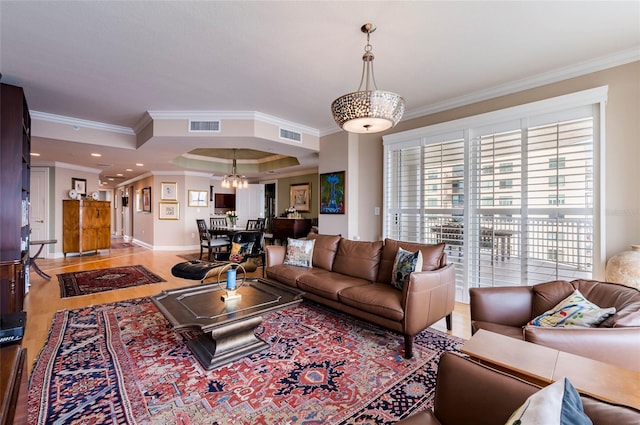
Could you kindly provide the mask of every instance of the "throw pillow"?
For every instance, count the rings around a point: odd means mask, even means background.
[[[392,274],[391,285],[398,289],[402,290],[409,280],[410,274],[416,270],[422,271],[422,255],[420,250],[413,252],[408,251],[401,248],[398,248],[395,259]]]
[[[242,243],[232,242],[232,247],[230,252],[229,261],[239,263],[243,262],[244,258],[249,254],[253,248],[254,242],[250,242]]]
[[[288,238],[288,239],[284,264],[305,267],[312,267],[312,262],[315,240],[313,239],[308,240]]]
[[[505,425],[592,425],[590,418],[584,413],[582,402],[578,393],[567,378],[563,378],[531,395],[511,416]]]
[[[593,327],[599,325],[608,317],[616,312],[615,307],[605,308],[601,308],[588,300],[581,294],[579,290],[575,290],[572,294],[567,297],[551,309],[547,311],[530,321],[528,325],[547,327],[572,327],[576,326],[587,327]]]

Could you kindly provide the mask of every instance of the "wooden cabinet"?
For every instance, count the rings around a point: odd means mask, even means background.
[[[107,201],[85,200],[63,200],[63,254],[77,252],[81,254],[87,252],[110,248],[110,203]]]
[[[30,183],[30,115],[22,88],[0,83],[0,249],[0,313],[10,313],[22,310],[24,293],[28,283],[28,258],[30,229],[29,224]]]
[[[288,237],[295,238],[301,238],[306,237],[311,228],[311,220],[308,219],[273,218],[273,239],[279,240],[286,243]]]

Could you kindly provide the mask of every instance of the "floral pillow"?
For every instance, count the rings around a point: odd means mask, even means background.
[[[582,402],[578,393],[571,383],[567,378],[563,378],[531,395],[511,416],[508,420],[505,425],[536,425],[540,424],[549,425],[592,425],[592,421],[584,412]]]
[[[546,327],[573,327],[577,326],[584,327],[596,327],[608,317],[616,312],[615,307],[605,308],[601,308],[588,300],[581,294],[579,290],[575,290],[574,292],[551,309],[547,311],[530,321],[527,325]]]
[[[402,290],[409,280],[410,274],[416,270],[422,270],[422,264],[423,260],[421,251],[411,252],[399,247],[395,259],[392,271],[391,285],[398,289]]]
[[[251,253],[251,251],[253,248],[254,242],[238,243],[232,241],[232,247],[230,252],[229,261],[239,263],[243,262],[246,256]]]
[[[315,239],[308,239],[310,240],[288,238],[285,258],[283,264],[305,267],[312,267],[313,249],[314,249]]]

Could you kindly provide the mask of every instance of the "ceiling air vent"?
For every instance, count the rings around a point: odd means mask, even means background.
[[[189,132],[220,132],[220,121],[195,121],[189,120]]]
[[[289,140],[297,142],[301,142],[302,136],[302,134],[297,132],[281,128],[280,129],[280,138]]]

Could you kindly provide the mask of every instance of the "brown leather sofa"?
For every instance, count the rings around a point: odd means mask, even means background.
[[[404,425],[488,425],[505,424],[510,415],[532,394],[541,388],[495,369],[452,353],[442,353],[439,364],[435,390],[434,409],[420,412],[398,423]],[[583,410],[595,425],[628,425],[640,423],[640,411],[628,407],[611,404],[587,396],[581,395]]]
[[[637,289],[617,284],[588,280],[575,280],[571,282],[563,281],[553,281],[530,286],[482,288],[470,288],[470,309],[472,332],[483,329],[513,337],[634,370],[640,370],[640,293]],[[530,320],[552,308],[574,291],[577,288],[587,299],[602,308],[615,307],[616,312],[597,327],[588,328],[570,327],[552,328],[526,325]]]
[[[286,252],[285,246],[266,245],[266,277],[304,291],[306,298],[398,332],[404,335],[404,357],[412,358],[414,335],[446,316],[447,329],[451,329],[451,316],[455,303],[455,272],[453,264],[447,265],[444,244],[430,245],[389,240],[370,242],[349,240],[336,235],[323,235],[310,233],[307,239],[315,239],[311,268],[283,264]],[[408,283],[401,292],[390,284],[394,261],[399,247],[414,252],[420,248],[423,258],[422,272],[413,272]]]

